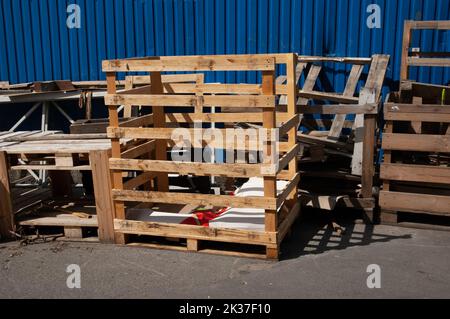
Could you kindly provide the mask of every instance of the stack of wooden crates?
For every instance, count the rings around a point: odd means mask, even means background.
[[[299,204],[297,200],[297,187],[299,180],[296,159],[299,149],[296,139],[299,121],[296,111],[297,90],[295,72],[298,58],[296,54],[260,54],[254,55],[170,56],[103,61],[103,70],[107,76],[107,93],[105,101],[109,109],[108,137],[112,139],[112,156],[110,163],[114,209],[114,228],[116,243],[134,245],[144,245],[138,238],[146,237],[156,239],[145,245],[151,247],[259,257],[277,259],[281,242],[289,231],[299,212]],[[263,152],[264,161],[256,163],[225,163],[197,161],[177,162],[167,156],[176,141],[172,140],[175,126],[183,126],[192,136],[205,133],[205,123],[228,127],[237,123],[254,123],[257,130],[265,130],[264,134],[279,133],[279,138],[269,139],[262,145],[257,144],[256,149]],[[265,210],[265,231],[224,228],[212,228],[201,226],[131,220],[126,219],[126,210],[141,202],[153,204],[160,203],[246,208],[259,208]],[[263,177],[264,196],[241,197],[229,195],[204,194],[170,191],[168,173],[201,176],[225,176],[229,178],[244,178]],[[198,72],[218,71],[259,72],[261,84],[162,84],[161,72]],[[117,72],[149,72],[150,85],[121,91],[116,90]],[[135,127],[119,127],[118,109],[120,105],[141,106],[142,113]],[[140,141],[133,150],[122,153],[119,138],[135,139]],[[286,83],[275,86],[275,78],[278,71],[285,71]],[[287,104],[282,110],[277,108],[276,94],[286,96]],[[222,243],[236,243],[240,248],[218,248],[210,242],[221,243],[220,247],[230,247]],[[226,137],[225,128],[208,128],[209,133],[216,132]],[[244,244],[263,249],[248,252],[239,246]],[[211,113],[211,107],[228,109],[230,113]],[[158,238],[170,238],[174,244],[167,245],[157,242]],[[288,181],[283,189],[277,191],[277,183],[281,180]],[[134,172],[133,179],[123,180],[129,172]],[[180,109],[174,113],[168,112],[168,107]],[[245,151],[249,150],[248,146],[255,141],[247,140]],[[238,146],[232,142],[231,148],[238,151]],[[204,126],[194,125],[200,121]]]

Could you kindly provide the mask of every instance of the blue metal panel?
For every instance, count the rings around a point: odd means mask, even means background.
[[[369,56],[375,53],[386,53],[392,56],[386,83],[394,90],[399,76],[403,25],[404,19],[431,20],[450,20],[450,0],[214,0],[0,0],[0,80],[13,83],[55,79],[90,80],[105,79],[101,69],[102,59],[154,55],[290,52],[297,52],[301,54],[340,56]],[[450,50],[450,32],[417,31],[413,33],[413,46],[419,46],[425,50]],[[445,83],[450,81],[450,69],[411,68],[411,78],[432,83]],[[257,81],[255,73],[227,72],[207,75],[207,81],[234,82]],[[329,70],[320,80],[319,84],[341,91],[345,84],[346,77],[341,73],[334,74]],[[66,22],[68,15],[66,11],[69,4],[78,4],[81,8],[81,29],[67,29]],[[369,14],[366,7],[371,4],[377,4],[381,9],[381,29],[369,29],[365,23]]]

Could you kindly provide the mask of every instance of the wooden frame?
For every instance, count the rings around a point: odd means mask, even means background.
[[[342,200],[343,205],[354,208],[364,209],[368,221],[372,221],[375,202],[373,191],[375,168],[374,158],[375,152],[375,135],[382,87],[389,60],[389,55],[374,55],[370,58],[349,58],[307,57],[299,56],[299,65],[301,69],[299,73],[309,70],[305,77],[305,82],[299,93],[300,98],[297,103],[299,113],[308,114],[336,114],[328,131],[308,135],[298,132],[299,142],[310,148],[310,153],[319,149],[320,158],[318,160],[322,161],[323,149],[327,149],[345,154],[349,153],[352,159],[351,170],[348,174],[338,174],[334,172],[328,175],[335,180],[340,176],[344,179],[348,179],[349,174],[361,183],[361,191],[357,197],[350,200]],[[352,64],[347,82],[342,93],[316,91],[314,88],[322,68],[321,64],[330,62]],[[355,114],[355,120],[347,126],[354,132],[354,138],[348,142],[339,141],[348,114]],[[329,209],[327,205],[322,207],[318,198],[326,195],[312,193],[302,194],[305,198],[304,202],[315,205],[319,208]],[[365,65],[369,67],[366,81],[361,86],[359,96],[354,96]],[[309,105],[309,100],[314,100],[337,104]],[[326,172],[320,171],[316,177],[326,177]],[[339,196],[343,193],[336,189],[336,194],[330,197]],[[303,174],[313,176],[313,172],[305,172]]]
[[[2,238],[14,238],[12,233],[18,226],[27,227],[62,227],[65,235],[62,239],[93,241],[92,237],[83,237],[83,228],[98,228],[98,235],[96,240],[105,243],[112,243],[114,240],[111,190],[109,164],[110,151],[111,145],[109,139],[93,138],[95,134],[82,137],[76,135],[60,134],[51,131],[45,132],[31,131],[29,132],[6,132],[0,135],[0,194],[1,198],[0,211],[0,234]],[[63,214],[54,214],[50,216],[33,216],[18,220],[16,212],[25,209],[28,204],[24,197],[16,206],[12,204],[20,200],[13,195],[17,189],[9,180],[9,172],[17,170],[27,170],[33,174],[33,170],[43,170],[48,170],[52,181],[52,198],[58,201],[77,202],[70,196],[71,186],[68,180],[70,171],[91,171],[92,174],[96,213],[82,218],[72,215],[68,212]],[[125,148],[127,143],[123,142]]]
[[[176,249],[213,252],[208,249],[202,249],[201,241],[242,243],[265,246],[265,253],[253,256],[277,259],[281,242],[299,213],[299,205],[297,201],[297,185],[299,181],[296,160],[297,151],[296,134],[299,123],[296,107],[298,91],[295,78],[297,59],[296,54],[257,54],[253,55],[231,55],[156,57],[103,61],[103,70],[107,75],[108,90],[105,101],[109,109],[109,121],[108,135],[112,142],[112,156],[110,163],[115,213],[115,226],[116,244],[136,244],[128,241],[128,235],[135,234],[186,239],[188,246]],[[269,133],[278,128],[286,141],[281,143],[281,156],[273,163],[262,163],[252,164],[238,163],[228,164],[192,162],[177,163],[167,159],[167,151],[174,125],[192,125],[199,120],[210,123],[226,123],[249,122],[260,123]],[[260,232],[231,229],[211,229],[207,227],[157,223],[126,220],[125,205],[133,201],[245,207],[259,207],[265,209],[265,230]],[[224,195],[169,193],[168,172],[174,173],[212,176],[221,175],[236,177],[262,176],[264,183],[264,197],[241,197]],[[163,84],[161,71],[261,71],[262,84]],[[119,128],[118,104],[152,106],[152,124],[129,128]],[[150,72],[151,84],[145,87],[118,92],[116,86],[116,72],[127,71]],[[153,153],[140,153],[135,157],[124,153],[120,146],[119,138],[131,138],[151,144]],[[275,85],[275,70],[280,63],[286,66],[286,84]],[[287,97],[287,110],[278,112],[275,96],[277,90]],[[165,113],[164,106],[177,107],[193,107],[194,112]],[[131,181],[123,182],[124,170],[145,172]],[[222,107],[231,109],[232,113],[212,113],[203,109],[206,107]],[[275,141],[269,141],[259,149],[266,155],[272,154]],[[276,180],[284,179],[290,182],[277,197]],[[144,184],[147,191],[133,190]],[[214,131],[223,133],[226,129],[215,128]],[[188,132],[203,131],[190,128]],[[233,144],[231,149],[238,150],[237,146]],[[281,210],[289,212],[280,216]]]
[[[420,95],[421,91],[413,90],[407,93],[401,92],[396,94],[392,93],[385,104],[384,109],[386,124],[382,145],[384,152],[384,161],[381,165],[380,177],[383,181],[383,188],[380,194],[379,203],[381,210],[380,220],[384,223],[400,223],[399,212],[445,216],[450,216],[450,163],[449,159],[450,147],[450,103],[444,104],[422,104],[424,97]],[[428,91],[425,98],[430,98]]]
[[[450,20],[434,21],[420,21],[406,20],[404,23],[404,29],[402,45],[401,66],[400,80],[404,81],[409,79],[409,69],[411,66],[448,67],[450,66],[450,52],[414,52],[410,55],[411,44],[412,40],[412,30],[450,30]]]

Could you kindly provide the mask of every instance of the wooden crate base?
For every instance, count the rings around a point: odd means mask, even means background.
[[[381,224],[388,225],[411,228],[426,229],[448,231],[450,231],[450,216],[445,216],[430,214],[410,212],[402,212],[385,210],[381,209],[379,216],[379,220]]]
[[[186,252],[205,253],[219,255],[263,259],[278,260],[278,252],[276,248],[271,247],[267,247],[263,245],[253,245],[208,241],[204,240],[177,238],[167,238],[147,235],[145,236],[139,236],[129,238],[129,242],[126,246],[179,251]]]

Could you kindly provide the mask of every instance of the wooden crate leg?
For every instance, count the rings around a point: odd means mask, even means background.
[[[199,247],[199,241],[195,239],[187,239],[187,247],[188,251],[198,251]]]
[[[398,223],[398,215],[396,212],[388,211],[381,211],[380,214],[380,223],[390,224],[394,224]]]
[[[14,230],[13,211],[10,191],[10,187],[7,156],[6,152],[0,152],[0,239],[12,238],[11,230]]]
[[[266,255],[267,259],[278,260],[279,258],[279,249],[276,247],[271,247],[267,246],[266,249]]]
[[[64,234],[66,238],[76,239],[80,239],[83,238],[83,234],[82,229],[81,227],[72,227],[66,226],[68,227],[64,227]]]
[[[112,198],[111,189],[112,191],[110,176],[108,151],[92,151],[90,154],[90,163],[92,171],[97,216],[98,224],[98,236],[101,243],[114,243],[114,225],[113,221],[114,205]]]

